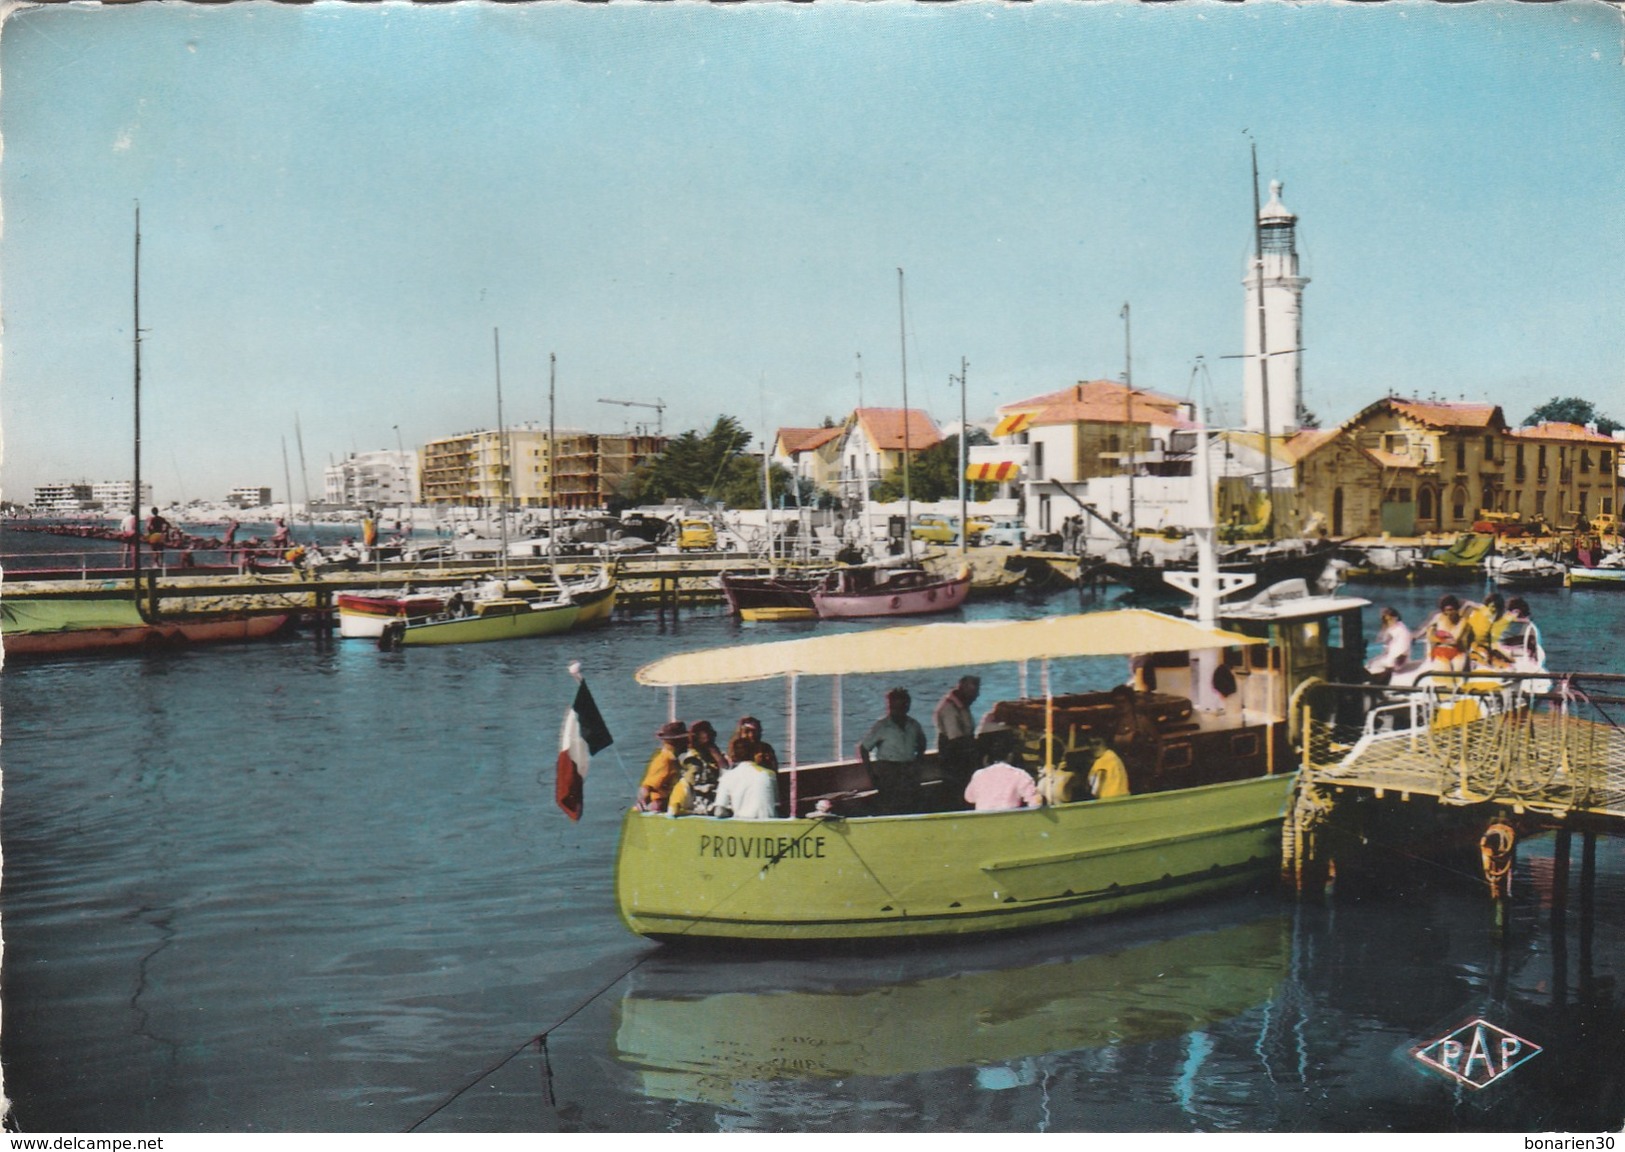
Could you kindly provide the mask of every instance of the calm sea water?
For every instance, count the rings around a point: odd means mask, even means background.
[[[297,638],[215,650],[8,665],[3,672],[3,1069],[21,1130],[651,1131],[1158,1130],[1598,1130],[1625,1123],[1625,846],[1599,841],[1596,904],[1553,923],[1551,839],[1521,846],[1511,929],[1498,938],[1476,870],[1413,866],[1383,885],[1341,883],[1331,902],[1297,907],[1270,893],[1003,939],[789,956],[675,952],[633,938],[617,920],[611,884],[617,826],[666,709],[666,696],[633,685],[635,667],[676,649],[772,639],[817,625],[743,627],[716,613],[668,622],[646,615],[559,640],[384,653],[368,642]],[[1472,1092],[1423,1069],[1409,1050],[1478,1015],[1542,1045],[1543,1053],[1487,1089]],[[1625,596],[1555,592],[1531,596],[1554,665],[1620,670]],[[552,804],[552,766],[574,658],[581,660],[617,743],[592,763],[585,820],[573,825]],[[681,714],[725,724],[753,711],[785,751],[782,686],[758,684],[683,696]],[[834,740],[828,705],[803,688],[802,756],[825,756]],[[855,676],[845,684],[846,743],[880,706],[881,682]],[[972,615],[1037,615],[1078,609],[1068,593],[1045,602],[973,606]],[[1363,590],[1416,620],[1441,590]],[[910,677],[920,712],[952,681]],[[988,669],[987,697],[1016,691],[1015,672]],[[1063,685],[1095,683],[1105,673],[1057,667]]]

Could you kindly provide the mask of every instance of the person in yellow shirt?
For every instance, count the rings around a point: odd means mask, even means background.
[[[1105,800],[1129,795],[1130,791],[1127,773],[1123,760],[1111,747],[1107,738],[1100,733],[1090,738],[1090,746],[1095,758],[1087,776],[1090,794],[1095,800]]]
[[[1473,666],[1488,667],[1498,663],[1496,650],[1500,639],[1510,623],[1503,598],[1499,593],[1493,593],[1486,597],[1483,603],[1470,611],[1466,616],[1471,632],[1471,654]]]

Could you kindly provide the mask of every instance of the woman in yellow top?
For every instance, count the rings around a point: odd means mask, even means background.
[[[1510,624],[1510,618],[1506,615],[1504,598],[1498,593],[1491,593],[1482,604],[1472,609],[1466,618],[1472,634],[1472,646],[1471,653],[1473,664],[1482,667],[1499,665],[1497,646],[1500,638]]]

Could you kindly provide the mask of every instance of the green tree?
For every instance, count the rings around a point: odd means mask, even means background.
[[[1624,425],[1599,412],[1592,402],[1576,397],[1560,398],[1554,397],[1535,409],[1525,421],[1526,426],[1550,422],[1563,422],[1582,425],[1595,422],[1600,432],[1608,436]]]
[[[709,501],[719,498],[720,490],[732,481],[740,465],[750,469],[749,458],[743,455],[753,439],[737,419],[722,414],[707,432],[688,430],[670,440],[665,450],[634,473],[625,494],[629,502],[636,504],[653,504],[673,500]]]
[[[909,471],[909,487],[912,498],[924,502],[956,498],[959,490],[959,436],[953,435],[933,446],[914,454]],[[902,469],[890,469],[873,488],[873,499],[880,502],[900,501],[904,496],[904,479]],[[979,500],[990,498],[995,488],[991,483],[971,482],[967,494],[969,499]],[[967,439],[967,445],[976,443],[979,432],[984,441],[991,442],[981,430],[973,430]]]

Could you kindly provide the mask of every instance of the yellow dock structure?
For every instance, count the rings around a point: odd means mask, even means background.
[[[1310,689],[1299,702],[1302,759],[1299,782],[1283,831],[1283,876],[1302,896],[1328,877],[1337,855],[1378,828],[1405,828],[1409,848],[1440,848],[1476,833],[1481,865],[1501,926],[1511,893],[1515,849],[1519,838],[1546,831],[1555,832],[1555,902],[1566,888],[1570,837],[1576,831],[1584,837],[1580,891],[1587,893],[1594,879],[1595,836],[1625,834],[1625,676],[1620,674],[1485,675],[1447,676],[1404,690],[1325,685]]]
[[[1328,718],[1316,718],[1311,706],[1305,722],[1303,781],[1310,786],[1365,789],[1379,796],[1431,797],[1449,806],[1496,805],[1518,815],[1527,813],[1563,820],[1584,816],[1625,826],[1625,704],[1625,699],[1599,692],[1613,677],[1555,677],[1550,692],[1530,693],[1515,679],[1487,679],[1418,690],[1397,702],[1380,703],[1366,715],[1356,733]]]

